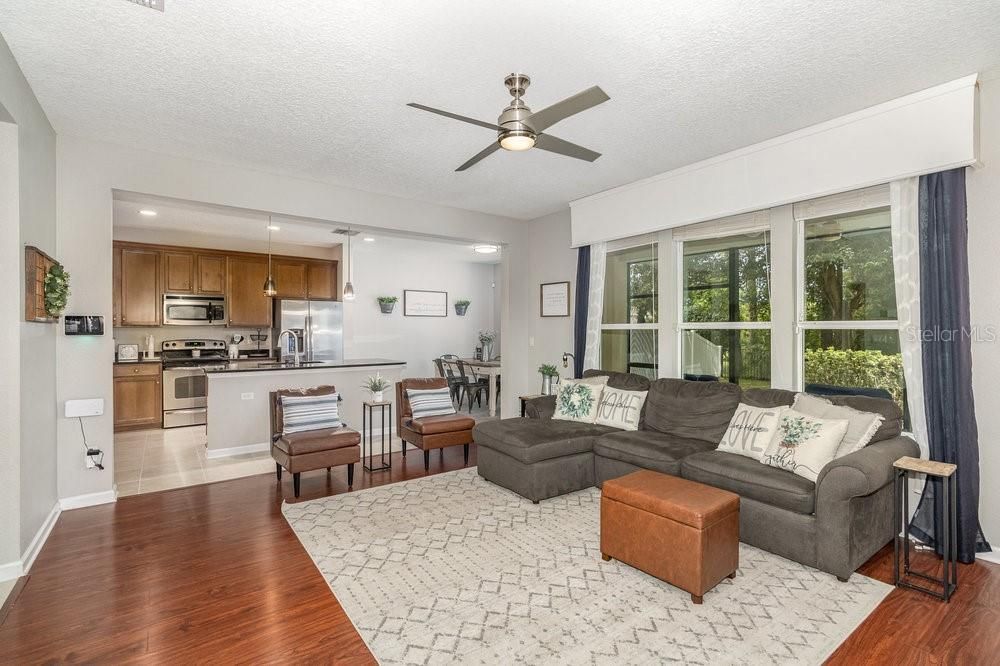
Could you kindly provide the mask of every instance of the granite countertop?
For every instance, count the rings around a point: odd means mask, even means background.
[[[220,374],[246,372],[304,370],[324,370],[346,368],[403,365],[406,361],[376,358],[368,359],[351,359],[335,361],[325,361],[303,362],[297,365],[270,360],[244,359],[229,362],[205,369],[206,374]]]

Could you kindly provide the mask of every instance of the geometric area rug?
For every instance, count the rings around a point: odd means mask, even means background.
[[[616,561],[602,562],[599,547],[599,489],[591,488],[534,504],[479,477],[474,468],[283,506],[284,515],[378,662],[385,664],[661,664],[819,664],[834,651],[893,588],[857,573],[845,584],[830,575],[741,543],[739,573],[704,595],[704,605],[692,605],[689,594]]]

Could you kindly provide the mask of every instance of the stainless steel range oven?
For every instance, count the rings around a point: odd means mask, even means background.
[[[205,373],[205,367],[226,363],[226,343],[221,340],[172,340],[161,343],[161,356],[163,364],[163,428],[169,428],[205,424],[207,420],[207,379]]]

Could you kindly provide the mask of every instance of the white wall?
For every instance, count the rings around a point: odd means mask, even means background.
[[[981,79],[980,110],[981,152],[982,168],[967,170],[967,195],[968,199],[971,320],[973,326],[992,327],[1000,333],[1000,291],[997,287],[997,259],[1000,255],[1000,68],[983,75]],[[979,436],[981,485],[980,518],[984,532],[995,548],[1000,547],[1000,434],[1000,392],[996,389],[1000,373],[1000,340],[973,343],[973,380]]]
[[[478,331],[499,328],[500,322],[494,320],[493,265],[439,258],[432,245],[399,239],[380,239],[374,243],[356,243],[353,248],[354,263],[353,280],[357,297],[354,302],[345,302],[345,358],[387,358],[407,361],[404,377],[436,376],[432,358],[448,353],[471,357],[478,344]],[[449,311],[447,318],[403,316],[403,289],[418,289],[448,292]],[[376,302],[377,296],[397,296],[399,300],[392,314],[382,314]],[[456,315],[453,303],[461,298],[472,302],[465,316]]]
[[[59,240],[57,255],[73,276],[74,285],[67,310],[69,314],[103,314],[108,321],[111,317],[112,189],[302,217],[464,239],[505,243],[517,253],[526,222],[360,191],[319,182],[267,173],[254,169],[187,159],[61,135],[58,144],[58,220]],[[102,397],[109,406],[106,415],[87,420],[91,442],[107,451],[106,461],[113,460],[112,375],[113,342],[110,335],[98,339],[58,336],[58,403],[71,398]],[[86,471],[78,429],[65,419],[59,419],[59,497],[107,492],[112,489],[113,463],[103,472]]]
[[[523,251],[511,254],[504,263],[510,292],[510,326],[504,329],[504,387],[503,408],[506,415],[519,415],[517,395],[538,393],[541,387],[541,378],[536,369],[543,363],[556,364],[564,377],[572,376],[572,366],[563,370],[561,363],[562,353],[573,351],[573,325],[575,313],[577,251],[570,248],[570,213],[567,209],[529,222],[526,246]],[[539,311],[539,289],[544,282],[570,281],[571,317],[541,317]]]
[[[2,240],[5,260],[11,256],[9,244],[16,243],[18,275],[13,283],[21,296],[15,322],[19,322],[17,339],[7,339],[13,329],[6,329],[2,343],[4,355],[16,350],[16,358],[3,358],[3,367],[8,368],[0,382],[0,389],[5,393],[13,388],[9,383],[18,382],[19,405],[8,430],[8,448],[15,437],[19,439],[19,466],[1,466],[0,483],[5,490],[0,512],[0,566],[10,561],[12,554],[22,555],[55,506],[57,497],[55,409],[56,357],[56,325],[23,322],[23,245],[35,245],[57,258],[55,197],[56,183],[55,134],[6,44],[0,36],[0,117],[16,124],[18,141],[18,233],[5,226]],[[15,451],[7,450],[2,455],[14,455]]]

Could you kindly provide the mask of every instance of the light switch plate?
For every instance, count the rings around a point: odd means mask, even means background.
[[[254,397],[254,393],[250,392],[246,392],[248,393],[241,393],[241,399],[244,400],[252,400]]]

